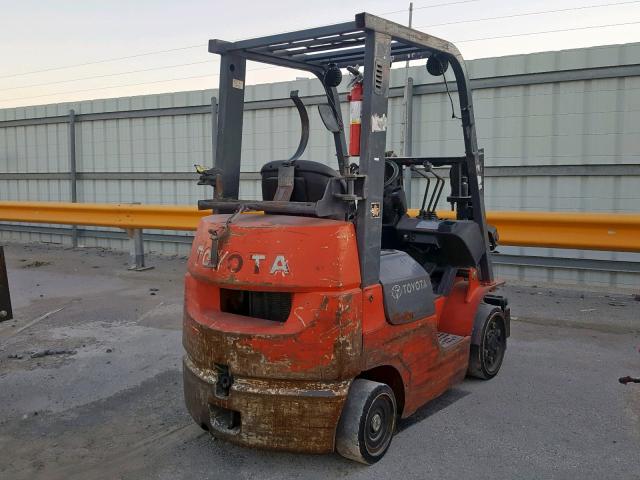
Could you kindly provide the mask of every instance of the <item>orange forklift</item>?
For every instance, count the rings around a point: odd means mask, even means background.
[[[498,235],[486,222],[483,198],[483,153],[477,146],[471,91],[463,59],[454,44],[363,12],[351,22],[234,42],[211,39],[208,50],[221,56],[216,167],[200,171],[200,184],[213,186],[213,198],[198,203],[200,209],[213,211],[201,220],[193,244],[185,280],[184,343],[184,390],[187,407],[194,420],[216,437],[247,446],[307,453],[336,452],[369,465],[383,457],[390,445],[398,418],[404,418],[469,375],[487,380],[499,373],[511,325],[507,299],[497,294],[490,256]],[[301,138],[297,151],[287,160],[270,159],[261,169],[262,200],[239,200],[240,170],[246,60],[306,71],[318,78],[325,95],[308,99],[317,106],[322,122],[334,140],[338,170],[326,166],[329,159],[302,160],[310,131],[307,109],[295,91],[290,95],[301,119]],[[465,153],[454,157],[399,157],[385,151],[391,63],[422,59],[431,75],[443,76],[450,67],[455,75]],[[417,215],[409,215],[403,181],[406,170],[427,180],[422,205]],[[337,92],[345,70],[351,73],[351,136],[348,150],[341,106],[348,97]],[[447,183],[452,213],[440,217],[435,209]]]

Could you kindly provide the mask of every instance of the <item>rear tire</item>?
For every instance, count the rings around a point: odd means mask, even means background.
[[[471,345],[468,371],[468,375],[479,379],[488,380],[494,377],[499,371],[503,361],[507,344],[506,324],[504,314],[500,308],[494,308],[485,320],[482,326],[480,341],[480,345]]]
[[[397,410],[395,397],[391,388],[385,384],[363,379],[355,379],[352,384],[340,418],[336,434],[336,449],[339,454],[346,458],[369,465],[377,462],[384,456],[390,445],[395,430]]]

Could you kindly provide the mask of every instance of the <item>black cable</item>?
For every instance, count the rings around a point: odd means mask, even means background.
[[[0,76],[0,79],[11,78],[28,75],[66,69],[76,68],[84,66],[99,64],[140,57],[197,48],[201,48],[202,44],[180,47],[171,49],[146,52],[132,55],[88,62],[25,72],[14,74]],[[543,14],[596,8],[629,4],[640,3],[640,0],[633,1],[617,2],[605,4],[576,7],[545,11],[532,12],[495,17],[491,17],[436,24],[413,28],[427,28],[457,24],[520,17]],[[458,1],[430,5],[419,7],[414,7],[414,11],[416,10],[460,4],[476,2],[482,0],[462,0]],[[379,15],[385,15],[406,12],[410,9],[404,9],[382,13]],[[464,40],[459,42],[467,42],[484,40],[486,39],[476,39],[472,40]],[[506,38],[504,37],[493,37],[490,39],[497,38]],[[590,28],[601,28],[599,27],[587,27]]]
[[[208,74],[204,75],[199,75],[195,76],[181,77],[170,79],[129,84],[114,85],[110,86],[92,88],[80,90],[70,90],[48,94],[34,96],[15,98],[8,98],[0,99],[0,102],[9,101],[27,100],[33,98],[39,98],[72,93],[79,93],[91,91],[104,90],[112,88],[121,88],[146,85],[191,79],[214,77],[218,77],[220,74]],[[270,69],[274,67],[266,67],[262,68],[248,69],[247,72],[261,70]]]
[[[464,20],[428,25],[421,27],[415,27],[418,28],[427,28],[436,27],[478,22],[522,17],[554,13],[558,13],[596,8],[633,4],[640,3],[640,0],[633,0],[631,1],[625,1],[612,3],[592,5],[573,7],[560,9],[513,14],[501,16]]]
[[[433,8],[453,5],[469,3],[477,2],[483,0],[459,0],[461,1],[456,1],[444,3],[415,7],[414,6],[413,11],[417,10]],[[387,12],[383,12],[377,15],[388,15],[392,14],[408,12],[410,9],[403,9],[399,10]]]
[[[169,65],[129,71],[85,77],[59,81],[36,84],[30,84],[0,89],[0,92],[12,90],[21,89],[67,83],[86,80],[118,76],[135,73],[139,73],[158,70],[203,64],[208,64],[212,63],[208,60],[206,61]]]
[[[565,29],[552,30],[514,34],[505,35],[462,40],[454,40],[453,43],[465,43],[490,40],[546,34],[553,33],[560,33],[583,30],[633,25],[640,24],[640,21],[629,22],[569,28]],[[199,76],[195,77],[185,77],[173,79],[158,81],[145,82],[133,84],[121,85],[82,90],[76,91],[78,92],[97,90],[102,90],[112,88],[119,88],[133,86],[139,86],[143,85],[196,78],[202,78],[206,76]],[[12,101],[51,96],[68,93],[74,93],[75,91],[68,91],[44,95],[29,97],[25,97],[14,99],[0,99],[0,101]],[[72,67],[59,67],[61,68],[48,69],[42,71],[55,70]],[[129,57],[121,57],[124,58],[131,58],[147,54],[140,54]],[[0,78],[23,75],[24,74],[17,74]],[[279,67],[267,67],[263,69],[271,69]],[[99,61],[94,63],[103,63],[106,61]],[[179,49],[174,49],[168,51],[181,50]],[[193,47],[184,47],[188,49]]]
[[[211,77],[216,74],[208,74],[206,75],[193,76],[187,77],[183,77],[171,79],[139,83],[135,84],[113,85],[114,86],[101,87],[78,90],[59,92],[34,96],[9,99],[0,99],[0,101],[14,101],[53,96],[58,95],[63,95],[69,93],[80,93],[92,91],[103,90],[114,88],[120,88],[143,85],[161,83],[183,80],[201,78]]]
[[[443,72],[442,76],[444,81],[445,89],[446,87],[446,92],[449,98],[451,106],[452,112],[452,117],[450,118],[456,119],[460,119],[460,117],[456,116],[454,107],[454,103],[452,98],[448,84],[445,73]]]
[[[640,24],[640,21],[636,21],[632,22],[628,22],[611,24],[599,25],[580,27],[552,30],[533,32],[515,34],[503,35],[499,36],[478,38],[474,39],[458,40],[452,41],[455,43],[463,43],[480,41],[500,39],[536,35],[554,33],[562,33],[574,31],[621,26],[626,26]]]
[[[0,76],[0,79],[22,76],[33,74],[80,67],[83,66],[105,63],[151,55],[166,53],[177,51],[204,47],[200,43],[199,45],[195,45],[175,48],[166,50],[153,51],[127,56],[95,61],[63,66],[57,67],[51,67],[45,69]]]

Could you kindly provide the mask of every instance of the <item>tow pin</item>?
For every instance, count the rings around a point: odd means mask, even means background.
[[[219,261],[219,254],[218,250],[220,237],[216,230],[212,229],[209,231],[212,243],[211,244],[209,260],[208,264],[206,266],[210,268],[217,269]]]

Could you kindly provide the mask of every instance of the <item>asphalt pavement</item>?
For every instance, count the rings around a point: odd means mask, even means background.
[[[192,422],[183,404],[181,376],[182,277],[185,267],[185,258],[150,256],[146,261],[156,268],[143,272],[126,271],[127,255],[99,249],[73,250],[44,245],[10,245],[5,247],[16,320],[0,323],[0,479],[289,479],[365,478],[416,479],[640,479],[640,384],[620,385],[618,378],[627,375],[640,376],[640,290],[618,292],[514,283],[502,289],[510,297],[513,315],[512,332],[503,369],[496,378],[487,382],[468,379],[400,424],[386,458],[371,468],[345,460],[336,454],[312,456],[252,450],[214,439]]]

